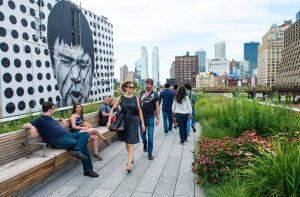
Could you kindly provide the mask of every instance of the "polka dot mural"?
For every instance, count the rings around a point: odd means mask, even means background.
[[[104,95],[113,96],[113,85],[114,71],[113,58],[114,54],[113,49],[113,26],[107,22],[106,18],[97,16],[91,12],[83,9],[69,1],[61,0],[25,0],[19,1],[7,0],[0,3],[0,78],[0,94],[1,98],[0,103],[0,118],[24,114],[30,112],[36,112],[41,110],[41,104],[46,101],[51,101],[55,103],[57,107],[63,107],[72,105],[75,102],[101,101]]]

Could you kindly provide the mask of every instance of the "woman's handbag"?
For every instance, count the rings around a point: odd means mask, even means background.
[[[110,131],[115,132],[120,132],[124,131],[124,112],[123,112],[121,104],[122,103],[121,101],[119,106],[114,113],[115,114],[111,119]]]

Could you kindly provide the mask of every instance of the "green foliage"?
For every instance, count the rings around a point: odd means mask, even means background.
[[[296,130],[300,130],[300,116],[292,111],[283,107],[277,107],[259,104],[257,100],[250,101],[246,99],[237,96],[233,99],[229,99],[222,96],[217,96],[201,95],[200,93],[199,100],[196,104],[195,110],[196,114],[196,119],[201,123],[203,131],[203,136],[208,137],[221,138],[227,135],[239,137],[244,130],[254,130],[261,135],[268,136],[280,133],[284,133],[289,136],[293,136]]]
[[[277,145],[278,149],[276,153],[268,153],[264,154],[260,157],[256,157],[254,161],[254,165],[245,170],[245,179],[250,190],[253,196],[280,196],[284,197],[286,196],[293,197],[300,196],[300,156],[299,142],[287,142],[278,142]]]

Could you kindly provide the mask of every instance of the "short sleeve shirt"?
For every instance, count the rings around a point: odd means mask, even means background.
[[[66,129],[61,126],[56,120],[51,117],[47,116],[42,116],[30,122],[32,125],[36,127],[43,138],[44,140],[52,146],[55,144],[58,139],[64,136],[69,134],[66,130]]]
[[[101,112],[110,113],[111,109],[112,108],[108,105],[106,104],[102,104],[104,105],[101,105],[100,112],[103,113]]]
[[[156,102],[158,102],[158,94],[153,91],[149,94],[148,94],[144,91],[143,90],[140,94],[141,109],[142,109],[143,115],[146,118],[154,115],[156,110]]]

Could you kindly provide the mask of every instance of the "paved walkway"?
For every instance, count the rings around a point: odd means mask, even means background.
[[[197,133],[191,132],[191,136],[187,139],[190,140],[184,145],[179,145],[179,135],[178,128],[166,137],[163,133],[162,121],[159,126],[155,128],[154,150],[153,155],[155,160],[149,161],[147,157],[147,153],[143,153],[143,146],[141,142],[135,146],[134,160],[135,160],[131,174],[125,172],[127,156],[124,143],[117,141],[113,143],[100,152],[104,159],[103,161],[93,161],[94,166],[94,170],[98,172],[100,176],[97,178],[90,178],[83,176],[82,166],[78,165],[56,178],[32,194],[30,196],[86,196],[95,197],[116,196],[125,197],[127,196],[140,197],[163,196],[161,197],[174,196],[197,197],[204,196],[200,188],[195,183],[195,177],[191,170],[191,165],[193,158],[192,152],[199,135],[199,125],[197,125]]]

